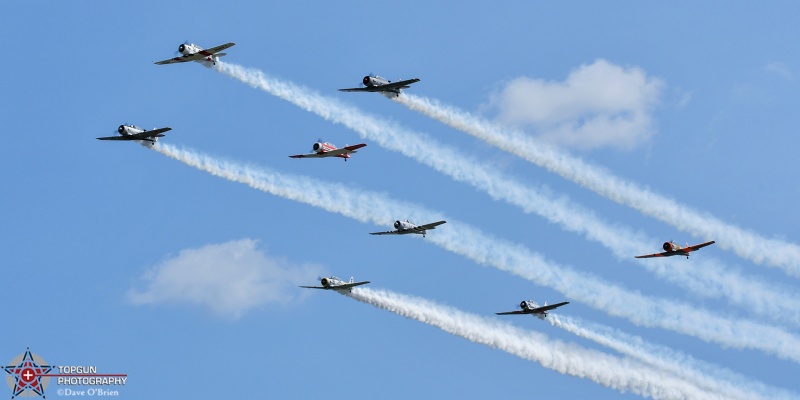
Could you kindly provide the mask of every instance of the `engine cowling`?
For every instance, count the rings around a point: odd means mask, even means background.
[[[322,286],[324,287],[328,287],[330,286],[330,282],[328,278],[322,278],[321,281]]]
[[[528,309],[529,307],[528,308],[528,303],[527,301],[523,301],[520,303],[520,307],[523,309]]]
[[[398,219],[396,222],[395,220],[394,226],[396,229],[400,229],[402,225],[400,221]]]
[[[321,150],[322,150],[322,144],[319,142],[315,142],[312,147],[313,151],[318,152]]]
[[[365,76],[362,81],[362,83],[366,86],[373,86],[372,80],[371,80],[370,76]]]
[[[674,249],[674,247],[672,243],[670,242],[664,242],[663,246],[661,247],[665,250],[663,251],[673,251]]]
[[[125,134],[126,130],[124,125],[120,125],[118,128],[118,133],[122,135],[123,134]]]

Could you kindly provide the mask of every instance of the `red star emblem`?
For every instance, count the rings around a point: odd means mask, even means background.
[[[12,390],[12,399],[25,391],[32,391],[44,399],[44,388],[41,381],[43,375],[49,373],[53,367],[46,365],[41,365],[35,361],[32,354],[27,348],[19,364],[6,366],[3,368],[7,373],[13,376],[15,384]]]

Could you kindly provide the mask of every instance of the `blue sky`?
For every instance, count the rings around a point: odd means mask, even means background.
[[[315,284],[318,275],[371,280],[370,293],[388,290],[514,326],[497,329],[518,338],[542,332],[546,344],[562,342],[629,361],[618,351],[535,318],[498,318],[492,313],[514,309],[522,299],[571,303],[556,313],[591,326],[597,323],[746,376],[747,380],[799,393],[795,353],[725,345],[732,337],[775,344],[754,332],[783,332],[793,341],[798,327],[796,258],[755,261],[765,254],[781,254],[774,239],[796,249],[800,187],[796,184],[800,63],[796,6],[790,2],[747,4],[722,2],[657,4],[603,3],[481,5],[456,2],[316,2],[278,3],[212,2],[48,3],[6,2],[0,5],[0,21],[6,40],[2,101],[6,144],[0,150],[4,189],[0,201],[0,264],[8,321],[0,336],[7,363],[27,347],[54,365],[96,365],[101,372],[130,374],[122,397],[231,397],[236,396],[390,398],[424,397],[585,398],[639,397],[540,364],[334,293],[304,291],[294,286]],[[357,85],[367,72],[393,79],[419,77],[408,98],[434,100],[509,131],[523,131],[539,149],[552,145],[607,177],[600,186],[616,194],[613,177],[673,200],[699,216],[653,218],[658,209],[641,212],[397,102],[372,94],[336,92]],[[186,40],[207,47],[235,41],[224,62],[265,73],[268,80],[309,88],[296,97],[349,109],[353,127],[379,121],[367,134],[350,128],[337,113],[332,122],[227,74],[195,64],[156,66]],[[174,128],[160,143],[252,168],[308,200],[298,202],[210,174],[132,143],[99,142],[123,123]],[[370,237],[401,217],[422,222],[430,214],[452,221],[423,237]],[[663,240],[680,242],[718,241],[690,257],[634,263],[633,254],[657,252]],[[286,156],[309,151],[318,137],[338,145],[368,143],[351,159],[296,160]],[[543,196],[541,201],[497,189],[492,198],[458,161],[492,173],[483,183],[506,179]],[[527,273],[554,276],[527,279],[501,269],[506,242],[542,257],[516,265]],[[653,316],[619,304],[630,295],[667,305]],[[709,238],[710,216],[752,235],[738,240],[732,227]],[[492,257],[482,264],[464,255],[472,242]],[[552,219],[560,206],[579,221],[574,229]],[[379,142],[396,132],[408,155]],[[348,209],[347,196],[379,200]],[[669,314],[685,305],[695,306],[705,314]],[[490,238],[479,242],[459,229],[476,230]],[[709,323],[679,328],[688,318],[705,318]],[[710,332],[730,320],[732,334]],[[452,171],[450,176],[428,165],[439,161]],[[610,233],[591,240],[589,231]],[[458,154],[445,160],[431,154]]]

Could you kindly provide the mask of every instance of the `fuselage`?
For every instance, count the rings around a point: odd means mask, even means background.
[[[330,151],[337,150],[336,146],[328,142],[323,142],[315,142],[312,147],[312,150],[316,153],[321,155],[325,153]],[[344,159],[350,158],[350,154],[340,154],[335,157],[346,158]]]

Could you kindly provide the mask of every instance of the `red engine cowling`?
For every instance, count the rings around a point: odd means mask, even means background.
[[[663,251],[673,251],[674,249],[673,244],[670,242],[664,242],[663,246],[661,247],[665,250]]]

